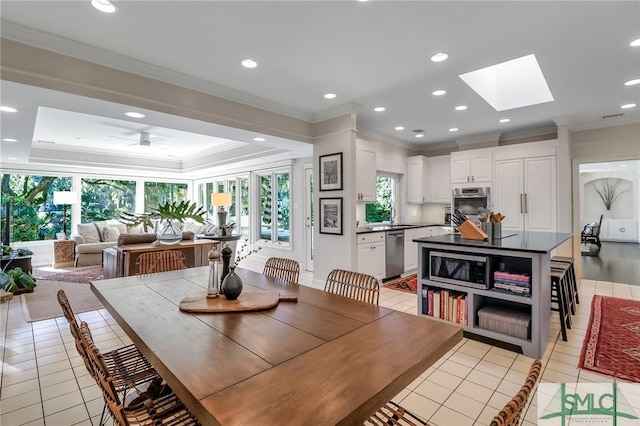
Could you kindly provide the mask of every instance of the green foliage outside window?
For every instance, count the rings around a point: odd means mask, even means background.
[[[188,185],[180,183],[156,182],[145,182],[144,187],[144,207],[145,211],[148,211],[159,206],[159,205],[167,203],[179,202],[187,200]]]
[[[61,232],[63,228],[62,215],[62,206],[53,205],[53,191],[69,191],[71,187],[71,178],[63,177],[11,174],[2,174],[1,183],[1,195],[2,213],[1,230],[3,234],[6,224],[4,218],[6,202],[11,202],[10,235],[10,242],[31,241],[50,239],[54,239],[57,232]]]
[[[376,178],[376,203],[369,203],[365,205],[366,217],[366,222],[371,223],[376,223],[390,221],[392,206],[392,199],[393,179],[388,177],[378,176]]]
[[[104,179],[90,179],[86,178],[82,180],[82,193],[81,200],[82,204],[81,217],[81,222],[88,222],[118,218],[122,212],[135,213],[135,205],[136,181],[131,181]]]

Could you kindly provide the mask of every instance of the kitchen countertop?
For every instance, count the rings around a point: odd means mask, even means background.
[[[571,237],[572,233],[537,232],[507,231],[503,230],[502,233],[504,237],[500,239],[492,239],[487,241],[462,238],[460,234],[448,234],[414,239],[413,242],[455,246],[480,247],[503,250],[522,251],[540,253],[548,253]]]
[[[439,226],[449,226],[442,223],[434,222],[421,222],[417,223],[406,224],[388,225],[369,225],[362,227],[358,227],[356,231],[357,234],[377,232],[382,232],[396,230],[400,230],[416,228],[422,227]]]

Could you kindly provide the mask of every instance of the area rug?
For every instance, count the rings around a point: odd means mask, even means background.
[[[75,314],[100,309],[104,307],[91,290],[91,286],[83,283],[74,283],[62,282],[38,279],[36,288],[33,293],[21,294],[23,313],[26,321],[31,322],[63,316],[63,313],[57,299],[57,293],[60,289],[64,290]]]
[[[584,340],[578,367],[606,375],[634,382],[640,382],[640,301],[595,295],[592,300],[590,321]]]
[[[92,281],[104,279],[103,270],[101,265],[93,265],[95,266],[90,266],[74,268],[64,272],[57,272],[45,271],[41,269],[34,271],[34,275],[38,278],[62,282],[79,283],[83,283],[88,284]]]
[[[415,294],[417,290],[417,274],[413,274],[383,283],[383,286],[392,289],[401,291]]]

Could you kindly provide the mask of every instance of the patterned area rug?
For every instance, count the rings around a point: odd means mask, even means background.
[[[392,289],[415,294],[417,290],[417,274],[413,274],[383,283],[383,286]]]
[[[640,301],[594,295],[592,302],[591,316],[583,344],[581,355],[578,367],[621,379],[640,383]]]
[[[104,279],[103,270],[101,265],[97,265],[93,266],[81,267],[71,269],[66,272],[56,272],[40,270],[34,270],[34,277],[61,282],[80,283],[88,284],[92,281]]]

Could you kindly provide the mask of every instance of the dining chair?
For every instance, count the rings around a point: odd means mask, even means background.
[[[114,384],[114,379],[106,363],[103,355],[96,346],[87,324],[83,321],[80,326],[81,339],[89,355],[89,359],[96,376],[96,381],[102,392],[103,398],[114,423],[119,426],[138,426],[147,425],[151,426],[170,425],[174,426],[183,425],[198,425],[199,423],[187,409],[179,398],[166,385],[164,389],[171,391],[152,396],[133,399],[138,403],[126,407]]]
[[[102,354],[103,361],[112,378],[112,383],[116,391],[123,399],[127,397],[128,392],[150,383],[160,377],[145,357],[135,346],[131,344]],[[70,331],[75,340],[76,349],[92,378],[97,381],[96,371],[90,361],[88,351],[82,340],[79,326],[65,292],[61,289],[57,294],[58,301],[70,326]],[[104,416],[105,405],[101,418],[100,425]],[[90,336],[90,331],[87,325],[87,331]]]
[[[525,382],[518,392],[498,413],[491,421],[490,426],[514,426],[518,425],[523,411],[534,388],[539,379],[542,365],[540,360],[534,360],[530,368]],[[365,425],[398,425],[407,426],[430,425],[415,415],[396,403],[390,401],[377,411],[369,419],[364,422]]]
[[[378,280],[373,276],[357,272],[338,269],[333,269],[327,278],[325,285],[324,291],[346,297],[365,302],[378,304],[380,289]]]
[[[177,270],[186,269],[186,259],[184,253],[178,250],[165,250],[161,251],[157,251],[144,253],[139,256],[136,262],[136,274],[140,275]]]
[[[285,280],[291,283],[298,283],[300,268],[298,262],[292,259],[274,257],[270,257],[266,263],[263,272],[264,275],[278,279]]]

